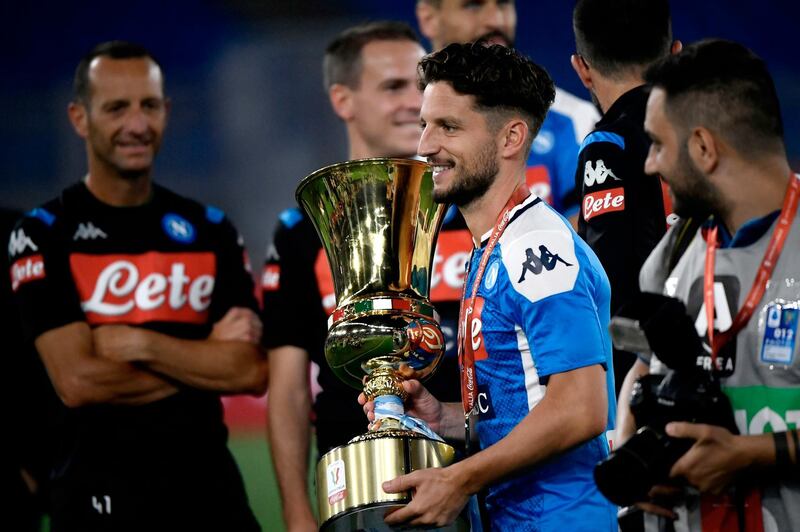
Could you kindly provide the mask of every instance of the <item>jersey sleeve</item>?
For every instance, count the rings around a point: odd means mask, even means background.
[[[217,276],[210,311],[210,319],[213,324],[218,321],[233,307],[245,307],[257,312],[257,306],[255,291],[249,261],[243,239],[229,219],[214,209],[210,208],[209,220],[219,228],[218,248],[216,252],[217,260]]]
[[[20,313],[25,339],[30,342],[46,331],[77,321],[86,321],[72,277],[67,252],[59,237],[59,225],[55,215],[40,208],[28,213],[17,225],[10,235],[8,247],[11,285]]]
[[[264,346],[270,348],[289,345],[299,347],[310,353],[319,348],[316,344],[318,336],[317,329],[321,320],[317,316],[321,311],[321,304],[317,283],[308,250],[307,235],[301,234],[297,225],[289,225],[281,219],[274,235],[273,242],[268,250],[262,275],[261,287],[263,300],[262,319],[264,326]]]
[[[599,259],[610,280],[612,292],[612,315],[621,303],[629,299],[637,290],[637,267],[633,255],[635,223],[633,181],[643,175],[642,171],[633,171],[634,164],[626,158],[625,141],[622,136],[614,133],[598,131],[589,135],[585,141],[579,157],[575,181],[581,185],[581,210],[579,218],[579,234],[588,243]]]
[[[610,347],[600,314],[604,306],[599,302],[597,285],[599,279],[582,250],[577,249],[570,233],[554,231],[532,231],[516,239],[502,249],[502,259],[513,289],[509,291],[507,304],[511,310],[514,321],[520,325],[524,333],[538,372],[542,377],[596,364],[607,365]]]

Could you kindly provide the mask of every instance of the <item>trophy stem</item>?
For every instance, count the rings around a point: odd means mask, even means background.
[[[393,429],[400,429],[400,423],[396,420],[405,414],[403,403],[407,396],[402,384],[403,379],[395,368],[400,359],[393,357],[381,357],[368,361],[367,367],[368,374],[365,378],[364,393],[368,400],[375,400],[375,419],[370,427],[370,431]]]

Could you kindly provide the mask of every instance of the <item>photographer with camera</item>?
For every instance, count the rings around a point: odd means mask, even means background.
[[[800,219],[795,217],[800,196],[800,178],[790,170],[785,151],[779,105],[774,85],[763,61],[741,45],[729,41],[707,40],[690,46],[650,68],[645,77],[653,86],[646,111],[645,128],[652,141],[645,171],[663,176],[669,185],[676,214],[707,221],[691,236],[677,263],[673,244],[684,236],[673,227],[646,261],[640,276],[641,290],[675,297],[684,303],[693,327],[680,329],[678,320],[661,323],[661,328],[675,324],[673,336],[698,334],[704,344],[694,353],[691,347],[669,353],[671,374],[692,374],[673,365],[684,356],[711,375],[730,402],[735,427],[725,428],[724,416],[712,416],[714,424],[679,422],[675,419],[704,419],[703,411],[688,417],[675,416],[665,424],[666,435],[690,448],[668,467],[672,483],[694,487],[683,491],[676,513],[651,505],[647,507],[677,520],[675,530],[800,530],[800,448],[797,429],[800,422],[800,359],[796,340],[800,302],[797,261],[800,250]],[[656,348],[656,356],[647,362],[639,360],[626,377],[626,390],[640,374],[666,372]],[[629,394],[620,397],[620,442],[633,432]],[[713,386],[697,385],[697,397],[709,397]],[[657,485],[650,494],[677,490]],[[640,380],[638,393],[646,392],[646,381]],[[668,397],[658,396],[656,403],[669,404]],[[664,458],[648,455],[646,459],[656,461]]]

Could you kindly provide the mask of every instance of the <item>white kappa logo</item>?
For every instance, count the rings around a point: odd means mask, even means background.
[[[101,229],[97,227],[91,222],[86,223],[80,223],[73,237],[73,241],[82,240],[94,240],[98,238],[107,239],[107,234]]]
[[[602,159],[598,159],[593,169],[591,161],[586,161],[584,169],[584,182],[585,186],[590,187],[596,184],[603,184],[608,177],[618,181],[621,180],[613,173],[612,169],[606,168],[604,161]]]
[[[8,252],[11,257],[23,253],[26,249],[30,249],[32,251],[38,251],[38,248],[31,239],[27,236],[22,228],[21,228],[16,231],[11,233],[8,246]]]

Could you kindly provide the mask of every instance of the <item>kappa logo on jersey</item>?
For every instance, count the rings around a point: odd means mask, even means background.
[[[173,240],[180,243],[187,244],[194,242],[196,235],[194,227],[188,220],[174,213],[167,213],[162,220],[162,226],[167,235]]]
[[[624,187],[620,187],[592,193],[585,195],[583,202],[583,218],[587,222],[594,217],[611,212],[624,211],[625,207]]]
[[[606,180],[610,177],[614,180],[620,180],[613,172],[611,169],[606,168],[604,161],[602,159],[598,159],[593,168],[591,161],[586,161],[584,169],[584,183],[586,187],[591,187],[597,184],[604,184]]]
[[[8,252],[11,257],[21,254],[29,249],[32,251],[38,251],[38,247],[36,245],[26,234],[23,228],[21,228],[11,233],[8,246]]]
[[[336,307],[336,300],[335,289],[331,269],[324,250],[320,249],[318,253],[314,268],[321,300],[326,314],[330,314]]]
[[[280,259],[277,249],[273,243],[270,243],[267,247],[265,254],[265,261],[276,262]]]
[[[104,231],[97,227],[91,222],[84,223],[80,223],[73,237],[73,241],[82,240],[94,240],[99,238],[103,239],[107,238],[107,234]]]
[[[169,253],[149,252],[136,255],[94,255],[74,253],[70,255],[70,267],[83,310],[89,324],[124,323],[132,324],[156,321],[165,321],[202,324],[206,322],[215,284],[216,258],[212,252]]]
[[[278,291],[280,284],[280,266],[277,264],[265,264],[262,274],[262,289],[269,292]]]
[[[13,263],[10,269],[11,285],[13,291],[16,292],[21,285],[30,281],[45,278],[45,271],[43,258],[40,254],[19,259]]]
[[[552,204],[552,188],[551,179],[547,167],[543,165],[526,167],[526,183],[531,192],[549,204]]]
[[[557,254],[552,254],[545,245],[539,245],[539,257],[534,253],[532,248],[525,249],[526,258],[522,265],[522,271],[518,283],[523,282],[528,271],[538,276],[543,270],[552,271],[556,266],[559,261],[568,267],[574,266],[563,259]]]
[[[431,301],[436,302],[460,300],[466,267],[473,244],[471,235],[467,229],[442,231],[439,236],[435,252],[433,264],[433,271],[431,279]]]
[[[511,284],[515,291],[533,303],[553,295],[571,291],[574,287],[581,268],[577,258],[572,234],[565,227],[563,231],[531,231],[522,235],[517,235],[509,244],[500,239],[500,249],[504,267],[510,278]],[[532,247],[531,242],[537,242]]]

